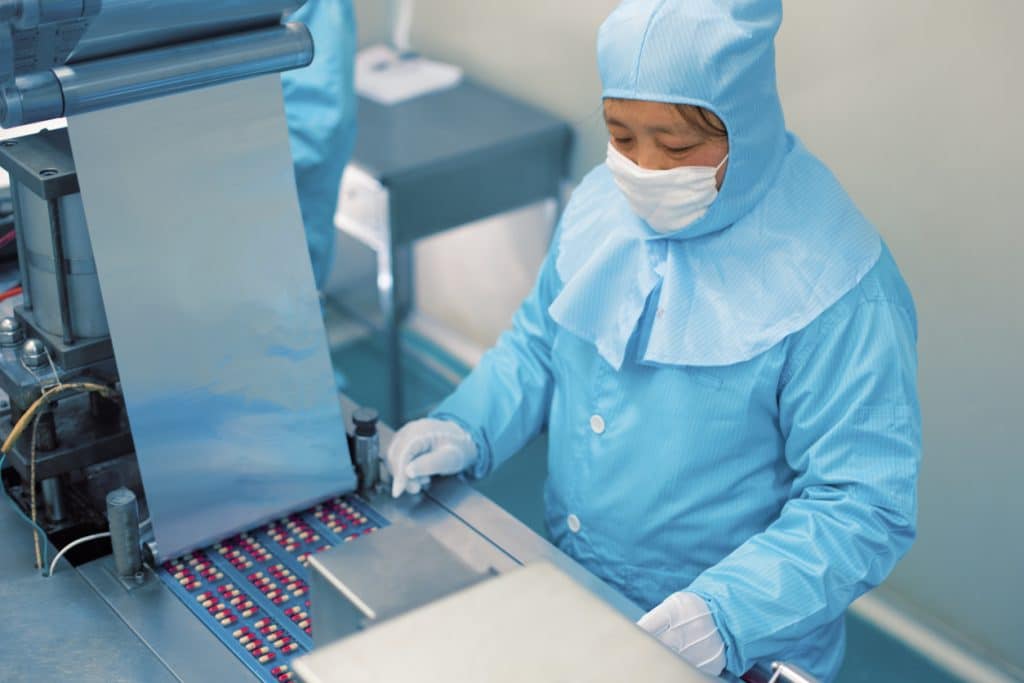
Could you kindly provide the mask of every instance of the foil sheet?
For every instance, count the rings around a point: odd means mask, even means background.
[[[105,308],[160,557],[171,557],[356,487],[297,199],[279,76],[273,75],[133,104],[69,118],[69,130]]]

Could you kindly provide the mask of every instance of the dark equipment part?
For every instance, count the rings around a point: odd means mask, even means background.
[[[6,212],[13,230],[23,294],[13,316],[0,320],[0,389],[10,398],[9,412],[0,416],[0,439],[6,439],[18,421],[43,392],[59,385],[85,381],[117,389],[119,380],[67,130],[54,130],[0,142],[0,165],[10,174],[11,186],[5,198],[0,194],[0,234]],[[22,484],[13,486],[12,493],[21,503],[27,501],[34,450],[35,477],[42,500],[40,525],[56,544],[106,527],[108,492],[125,486],[141,492],[133,443],[123,400],[92,393],[65,395],[48,405],[34,430],[30,426],[11,448],[7,459]]]
[[[13,233],[15,229],[15,224],[13,212],[13,205],[10,188],[0,188],[0,246],[0,262],[14,261],[17,257],[17,246],[14,240],[5,238],[9,233]]]
[[[377,426],[379,421],[379,412],[371,408],[358,408],[353,413],[352,418],[355,428],[353,460],[359,483],[359,492],[366,495],[375,491],[381,479],[380,474],[380,444]]]

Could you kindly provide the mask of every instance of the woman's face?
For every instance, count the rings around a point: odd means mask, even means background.
[[[729,147],[727,137],[715,135],[699,126],[689,123],[674,105],[658,102],[635,100],[605,99],[604,104],[604,118],[613,144],[618,151],[642,168],[652,170],[667,170],[684,166],[696,166],[715,167],[726,157]],[[725,175],[726,164],[718,171],[717,182],[720,189]]]

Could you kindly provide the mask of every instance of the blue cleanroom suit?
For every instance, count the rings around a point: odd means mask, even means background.
[[[354,58],[356,46],[355,19],[351,0],[309,0],[288,19],[306,24],[312,33],[315,46],[314,62],[307,68],[283,73],[282,78],[299,199],[317,286],[321,288],[327,280],[334,256],[335,235],[334,220],[341,175],[353,149],[356,131],[356,99],[354,91]]]
[[[883,580],[914,539],[921,422],[916,391],[916,316],[911,296],[886,246],[829,172],[785,127],[775,83],[773,39],[781,18],[780,0],[626,0],[603,25],[599,40],[599,63],[606,97],[697,104],[716,112],[729,129],[729,164],[719,196],[704,218],[676,234],[659,235],[634,214],[603,164],[589,174],[573,194],[535,287],[498,343],[434,415],[457,422],[471,434],[481,455],[472,474],[484,477],[546,427],[550,435],[547,523],[558,546],[647,610],[678,590],[688,590],[706,599],[726,646],[727,670],[737,675],[774,659],[790,660],[826,680],[834,678],[844,655],[844,611],[854,599]]]

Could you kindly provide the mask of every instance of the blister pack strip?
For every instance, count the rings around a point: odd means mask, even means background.
[[[294,680],[290,660],[312,649],[312,628],[309,612],[308,557],[345,542],[351,542],[388,524],[366,503],[354,495],[330,499],[303,512],[290,515],[164,564],[159,572],[161,579],[208,628],[261,680],[276,683]]]

